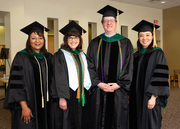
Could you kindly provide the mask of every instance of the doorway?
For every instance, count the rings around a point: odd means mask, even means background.
[[[90,43],[91,40],[97,36],[97,23],[92,22],[88,22],[88,42]]]
[[[10,13],[8,12],[0,11],[0,56],[1,54],[1,50],[2,48],[6,48],[8,50],[8,54],[7,59],[2,59],[1,57],[0,62],[0,75],[3,74],[9,75],[10,69],[10,54],[9,54],[11,51],[10,38],[11,40],[10,31]]]
[[[59,32],[58,27],[58,19],[54,18],[48,18],[48,27],[50,30],[48,33],[48,46],[47,44],[48,47],[47,48],[50,53],[53,54],[57,51],[59,47],[58,42],[58,30]]]

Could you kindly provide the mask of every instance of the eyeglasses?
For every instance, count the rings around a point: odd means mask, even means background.
[[[69,37],[67,38],[71,41],[75,40],[75,41],[79,40],[79,37]]]
[[[109,22],[112,23],[116,21],[115,19],[111,19],[109,20],[105,20],[102,22],[107,23]]]

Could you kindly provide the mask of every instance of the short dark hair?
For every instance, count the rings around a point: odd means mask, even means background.
[[[46,40],[45,39],[44,34],[41,33],[43,32],[38,29],[36,29],[32,31],[31,32],[28,36],[28,38],[26,42],[26,48],[27,52],[30,52],[28,53],[33,54],[33,52],[30,41],[30,35],[33,33],[37,33],[39,36],[43,37],[44,40],[44,44],[40,51],[43,51],[45,56],[46,55],[49,53],[47,53],[47,49],[45,47]]]
[[[76,49],[80,52],[81,50],[82,52],[82,47],[83,41],[81,35],[80,36],[79,32],[75,31],[71,31],[67,32],[64,36],[63,40],[64,42],[61,46],[62,50],[63,49],[71,48],[68,46],[68,37],[72,36],[79,37],[80,41],[79,44]]]

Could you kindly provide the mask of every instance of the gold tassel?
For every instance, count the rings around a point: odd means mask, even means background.
[[[155,30],[155,25],[154,23],[153,34],[154,41],[153,44],[153,48],[156,47],[157,47],[156,38],[155,32],[156,28]]]
[[[45,32],[46,34],[45,28],[44,26],[44,35],[43,33],[44,37],[45,39],[46,37]],[[48,51],[48,42],[46,42],[45,46],[47,49]]]
[[[83,37],[84,33],[82,28],[82,36],[81,34],[82,40],[82,52],[84,48]]]
[[[45,30],[45,26],[44,29],[44,35],[46,31]]]
[[[117,9],[117,18],[116,16],[117,20],[117,33],[120,33],[120,30],[119,25],[120,27],[119,22],[119,11]]]

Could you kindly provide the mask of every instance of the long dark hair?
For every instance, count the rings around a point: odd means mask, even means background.
[[[82,52],[82,47],[83,41],[81,36],[78,32],[74,31],[71,31],[67,32],[64,36],[63,40],[64,42],[61,46],[61,48],[65,49],[70,48],[68,45],[68,37],[71,36],[79,37],[80,41],[79,44],[76,49],[80,52],[81,50]]]
[[[33,52],[30,41],[30,36],[32,33],[36,33],[40,36],[43,37],[44,41],[44,44],[40,51],[43,51],[44,53],[44,55],[48,55],[47,50],[45,47],[45,45],[46,41],[43,33],[42,30],[36,28],[36,29],[33,30],[29,33],[28,38],[26,42],[26,48],[27,52],[30,52],[28,53],[33,54]]]
[[[152,51],[153,49],[153,44],[154,40],[153,38],[151,43],[147,48],[146,54],[147,53],[148,53]],[[139,43],[139,39],[138,38],[137,45],[138,52],[139,54],[142,48],[143,48],[140,42]],[[139,32],[138,35],[139,37]],[[153,37],[153,34],[152,35]]]

